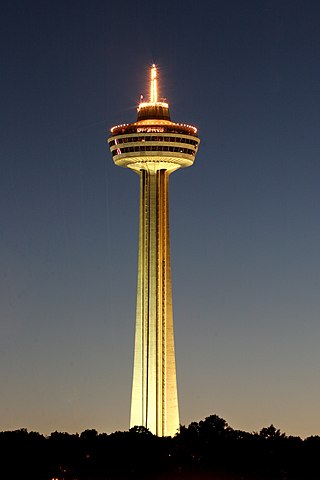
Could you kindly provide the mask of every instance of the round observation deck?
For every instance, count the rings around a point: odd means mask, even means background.
[[[148,169],[152,168],[169,170],[173,171],[179,168],[191,166],[194,162],[198,147],[200,141],[198,137],[196,128],[188,125],[179,124],[166,120],[149,119],[130,124],[113,127],[108,141],[111,153],[115,164],[119,166],[126,167],[136,170]]]
[[[157,84],[157,70],[154,64],[151,69],[150,94],[150,101],[139,103],[137,119],[136,123],[118,125],[112,128],[108,141],[110,150],[115,164],[119,166],[130,168],[136,171],[162,169],[173,171],[179,168],[191,166],[194,162],[200,140],[197,135],[197,128],[188,125],[171,122],[168,104],[162,101],[158,101]]]

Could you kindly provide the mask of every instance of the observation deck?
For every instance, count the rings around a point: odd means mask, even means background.
[[[197,129],[190,125],[171,122],[168,103],[157,101],[156,75],[151,81],[150,102],[140,103],[138,110],[137,121],[133,123],[114,126],[111,131],[108,141],[113,160],[116,165],[133,169],[138,172],[142,170],[155,170],[164,169],[171,172],[179,168],[191,166],[194,162],[200,141],[197,135]]]

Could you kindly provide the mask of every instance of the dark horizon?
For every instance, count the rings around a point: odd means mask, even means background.
[[[199,422],[193,422],[187,427],[183,427],[175,437],[158,437],[143,427],[133,427],[129,431],[99,434],[96,430],[85,430],[80,435],[54,432],[49,437],[44,437],[35,432],[23,430],[12,432],[0,432],[0,446],[4,456],[1,468],[2,473],[8,473],[10,478],[31,477],[35,480],[56,479],[73,480],[130,479],[140,478],[200,480],[199,478],[210,478],[240,480],[297,480],[303,479],[316,480],[318,473],[318,453],[320,445],[320,436],[310,437],[303,441],[298,437],[288,437],[273,425],[261,429],[259,433],[249,433],[232,429],[224,419],[216,415],[212,415]]]

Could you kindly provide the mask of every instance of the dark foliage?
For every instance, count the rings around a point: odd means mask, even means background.
[[[260,433],[249,433],[232,429],[226,421],[215,414],[198,423],[193,421],[188,427],[181,426],[180,433],[173,438],[160,438],[153,435],[143,427],[136,427],[124,432],[116,432],[109,435],[99,433],[95,430],[86,430],[79,435],[55,432],[48,437],[35,432],[29,432],[25,429],[9,432],[0,432],[1,478],[12,480],[20,479],[47,480],[51,479],[78,480],[216,480],[315,480],[320,478],[319,456],[320,452],[320,436],[314,436],[303,440],[298,437],[287,436],[272,425],[261,429]]]

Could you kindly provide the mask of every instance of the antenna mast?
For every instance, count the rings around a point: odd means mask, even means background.
[[[158,102],[158,98],[157,79],[157,68],[155,64],[153,64],[151,68],[150,76],[151,80],[150,83],[150,103],[156,103]]]

